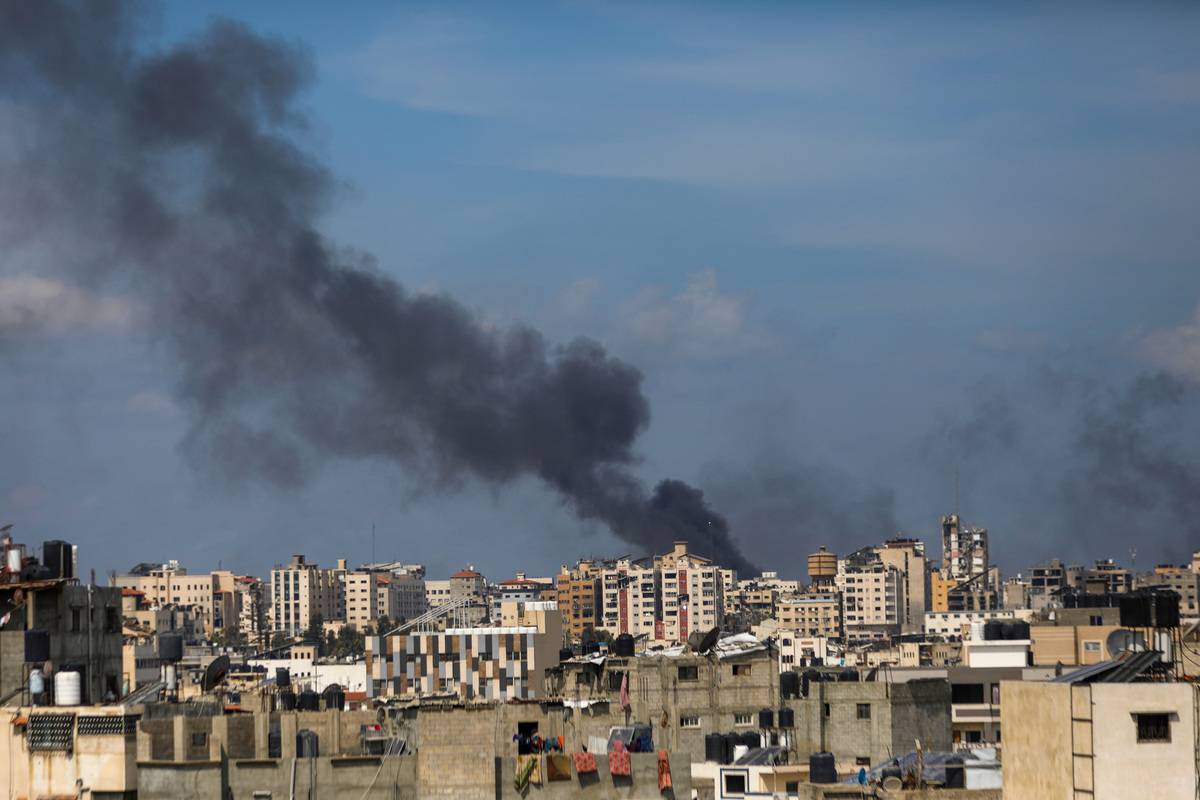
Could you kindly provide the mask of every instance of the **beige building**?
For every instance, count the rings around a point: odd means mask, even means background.
[[[787,597],[780,600],[777,607],[777,618],[780,629],[791,632],[800,637],[818,637],[836,639],[842,639],[842,620],[841,597],[837,592],[822,592]]]
[[[563,565],[560,574],[556,577],[555,588],[558,606],[563,616],[563,623],[570,638],[577,641],[582,639],[585,633],[596,628],[600,619],[600,571],[594,562],[584,560],[577,563],[573,569]]]
[[[836,585],[842,596],[842,608],[844,636],[848,640],[881,639],[900,633],[901,616],[900,612],[903,592],[903,578],[900,571],[884,562],[875,548],[865,548],[839,560]]]
[[[899,572],[901,584],[898,599],[898,613],[901,633],[917,633],[922,630],[925,615],[930,599],[929,567],[925,554],[925,546],[921,540],[903,538],[888,539],[876,551],[883,564]]]
[[[1109,682],[1071,683],[1068,675],[1063,682],[1004,681],[1001,685],[1005,797],[1047,800],[1123,800],[1152,797],[1156,800],[1194,800],[1198,781],[1196,753],[1200,751],[1196,708],[1200,703],[1200,688],[1184,682]]]
[[[386,614],[389,620],[396,621],[413,619],[428,611],[424,579],[420,576],[412,573],[392,573],[377,577],[379,608],[379,615]]]
[[[335,570],[323,570],[317,564],[308,562],[302,554],[295,554],[288,566],[277,566],[271,572],[271,594],[270,625],[272,630],[294,636],[303,633],[318,616],[324,621],[345,620],[345,561],[341,560]]]
[[[930,588],[930,602],[929,611],[938,612],[945,612],[949,610],[949,594],[951,590],[958,586],[958,581],[948,577],[938,567],[932,567],[929,574]]]
[[[1152,574],[1139,577],[1137,583],[1139,588],[1169,589],[1180,595],[1180,616],[1193,618],[1200,617],[1200,575],[1190,569],[1182,567],[1157,567]]]
[[[171,561],[150,569],[146,575],[124,575],[115,577],[115,585],[141,592],[147,605],[154,607],[174,606],[191,609],[207,635],[211,636],[217,630],[223,628],[230,616],[231,609],[221,589],[223,577],[230,573],[215,573],[192,575],[176,561]]]
[[[602,627],[614,636],[624,633],[648,636],[653,642],[684,642],[691,633],[708,631],[721,625],[724,619],[725,606],[722,571],[708,559],[690,552],[686,542],[678,541],[670,553],[654,557],[649,566],[623,558],[601,572],[602,600]]]

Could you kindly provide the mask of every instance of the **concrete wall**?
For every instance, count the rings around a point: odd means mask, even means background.
[[[1003,732],[1003,785],[1005,798],[1037,798],[1047,800],[1074,800],[1073,780],[1071,686],[1066,684],[1002,681],[1001,686],[1001,724]]]
[[[5,707],[0,731],[0,797],[75,797],[78,781],[93,792],[124,792],[136,787],[135,767],[136,741],[122,734],[78,736],[72,728],[71,750],[30,751],[26,735],[27,726],[12,723],[26,717],[31,713],[65,713],[93,716],[123,716],[127,710],[123,707],[61,707],[42,709]]]
[[[1188,683],[1114,683],[1092,685],[1093,745],[1096,755],[1094,765],[1096,800],[1122,800],[1142,794],[1151,786],[1156,800],[1192,800],[1196,797],[1197,778],[1195,746],[1197,742],[1195,708],[1197,688]],[[1135,713],[1166,713],[1170,714],[1170,742],[1138,742]]]

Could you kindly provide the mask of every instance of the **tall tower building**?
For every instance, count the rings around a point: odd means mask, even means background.
[[[986,528],[963,527],[957,513],[941,517],[943,550],[942,578],[955,581],[964,582],[988,573],[989,569],[988,544],[988,532]]]

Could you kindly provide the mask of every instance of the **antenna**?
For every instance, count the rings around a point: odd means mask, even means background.
[[[953,508],[953,512],[955,516],[960,516],[960,468],[958,463],[956,461],[954,468],[954,485]]]
[[[376,558],[376,529],[375,524],[373,521],[371,532],[371,563],[373,564],[377,563]]]

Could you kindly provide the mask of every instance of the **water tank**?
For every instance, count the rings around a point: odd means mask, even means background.
[[[970,623],[970,629],[969,638],[974,641],[980,641],[985,639],[984,632],[984,622],[981,620],[975,620]]]
[[[71,578],[75,577],[73,572],[74,566],[73,548],[71,544],[60,540],[51,540],[43,543],[43,555],[42,562],[49,571],[50,576],[54,578]]]
[[[789,729],[794,728],[795,721],[794,711],[791,707],[781,707],[778,712],[778,727],[781,729]]]
[[[311,690],[304,690],[299,695],[297,699],[297,709],[301,711],[320,711],[320,699],[318,694]]]
[[[720,763],[724,763],[724,736],[718,733],[711,733],[705,736],[705,761]]]
[[[1003,627],[1003,623],[995,620],[987,620],[984,625],[984,639],[988,641],[1002,640],[1004,631]]]
[[[157,641],[159,658],[165,661],[172,662],[180,661],[183,657],[183,637],[179,634],[164,633],[158,635]]]
[[[328,690],[324,693],[324,702],[326,710],[340,710],[344,709],[346,700],[345,692],[339,688]]]
[[[1119,601],[1120,626],[1127,628],[1146,628],[1153,626],[1153,611],[1150,598],[1146,595],[1138,593],[1122,596]]]
[[[1014,633],[1014,623],[1010,621],[1004,621],[1000,623],[1002,634],[1001,638],[1004,640],[1012,640],[1015,638]]]
[[[772,709],[761,709],[758,715],[759,721],[759,727],[763,729],[769,729],[774,727],[774,714]]]
[[[305,729],[297,732],[296,739],[296,753],[298,758],[315,758],[319,757],[319,737],[314,731]]]
[[[82,704],[81,690],[82,690],[80,673],[76,671],[59,671],[54,678],[55,704],[61,706],[77,706]]]
[[[24,548],[20,545],[10,545],[7,549],[5,555],[5,566],[9,572],[19,575],[22,569],[24,557]]]
[[[1155,627],[1166,628],[1180,627],[1179,596],[1175,591],[1156,591],[1152,596],[1153,623]]]
[[[945,779],[944,788],[951,789],[955,788],[960,789],[965,788],[965,777],[964,758],[960,755],[955,755],[947,758],[945,762]]]
[[[794,671],[790,670],[785,672],[780,672],[780,693],[782,698],[787,699],[799,697],[800,691],[800,675]]]
[[[44,662],[50,660],[50,637],[48,632],[43,630],[26,630],[24,638],[24,661],[31,664]]]
[[[614,645],[614,655],[618,657],[634,657],[634,637],[627,633],[622,633],[616,637]]]
[[[812,784],[829,784],[836,783],[838,779],[835,763],[834,754],[827,752],[817,752],[810,755],[809,763],[810,771],[809,779]]]
[[[297,701],[296,694],[290,690],[284,690],[279,692],[278,697],[278,709],[284,711],[292,711],[296,709]]]
[[[275,683],[277,688],[285,688],[290,687],[291,683],[290,678],[290,670],[285,667],[278,667],[276,670],[276,676]]]
[[[749,748],[757,748],[762,746],[762,741],[761,736],[756,732],[749,731],[741,733],[741,744]]]
[[[857,670],[852,668],[844,668],[838,673],[837,680],[840,682],[856,682],[860,679]]]
[[[736,747],[741,747],[741,737],[737,732],[724,734],[724,754],[723,763],[728,764],[735,762],[734,753]]]
[[[1025,621],[1013,621],[1011,631],[1013,640],[1028,640],[1031,636],[1029,623]]]
[[[174,662],[169,662],[164,665],[164,681],[168,692],[174,692],[177,688],[178,683],[177,678],[177,668]]]
[[[43,694],[45,691],[45,678],[40,668],[35,668],[29,672],[29,690],[31,695],[36,696]]]
[[[895,764],[890,764],[883,767],[881,771],[881,780],[885,780],[889,778],[894,778],[897,782],[901,782],[903,778],[903,774],[901,768]]]

